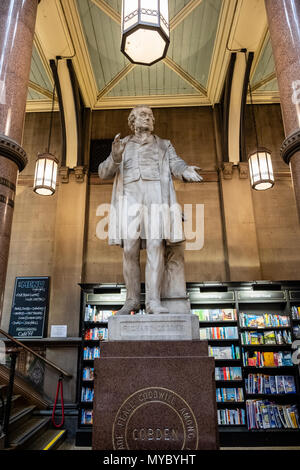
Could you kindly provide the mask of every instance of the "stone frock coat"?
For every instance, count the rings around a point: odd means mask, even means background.
[[[123,186],[123,160],[120,164],[116,164],[113,160],[111,153],[108,158],[98,166],[98,172],[100,179],[111,179],[115,176],[112,193],[110,215],[109,219],[108,240],[109,245],[123,245],[122,240],[122,208]],[[174,148],[169,140],[162,139],[154,135],[158,148],[160,175],[162,198],[162,204],[166,204],[171,207],[177,204],[175,190],[172,179],[172,175],[181,180],[183,173],[188,166],[176,153]],[[168,229],[164,231],[164,238],[168,244],[184,242],[184,235],[182,229],[182,214],[179,206],[177,205],[177,211],[170,211],[169,225]],[[131,136],[121,139],[121,142],[126,144]],[[145,240],[141,240],[141,248],[145,248]]]

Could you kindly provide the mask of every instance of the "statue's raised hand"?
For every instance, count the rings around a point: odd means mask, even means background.
[[[120,137],[120,133],[116,135],[112,144],[112,157],[115,163],[121,163],[122,159],[122,155],[125,148],[125,144],[121,141]]]
[[[203,177],[198,174],[196,170],[198,170],[202,169],[196,166],[188,166],[185,170],[182,175],[183,179],[190,182],[199,182],[203,181]]]

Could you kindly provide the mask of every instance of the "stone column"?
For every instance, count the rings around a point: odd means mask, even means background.
[[[27,163],[26,153],[20,145],[22,137],[31,60],[33,39],[38,0],[6,0],[0,2],[0,321],[2,309],[12,222],[15,189],[18,171],[22,171]]]
[[[283,143],[281,149],[281,155],[285,162],[290,165],[299,218],[300,218],[300,31],[299,27],[300,23],[300,4],[299,0],[265,0],[267,14],[273,53],[275,59],[276,73],[279,89],[282,114],[285,133],[286,138]]]

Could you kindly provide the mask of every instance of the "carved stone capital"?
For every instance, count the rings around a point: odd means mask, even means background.
[[[60,182],[63,183],[68,183],[69,181],[69,167],[65,166],[64,167],[60,167],[59,170]]]
[[[249,167],[248,162],[239,162],[238,167],[239,171],[239,175],[240,179],[247,179],[249,175]]]
[[[82,166],[76,166],[75,168],[74,166],[75,177],[75,181],[80,183],[84,181],[84,176],[86,173],[86,167]]]
[[[223,162],[221,169],[223,174],[223,178],[226,179],[232,179],[233,167],[233,162]]]
[[[300,129],[298,129],[292,133],[288,136],[286,138],[282,144],[280,151],[281,156],[285,162],[285,163],[289,164],[291,158],[296,152],[300,151]]]
[[[25,150],[15,141],[5,135],[0,134],[0,155],[9,159],[16,163],[20,172],[24,169],[27,164],[27,158]]]

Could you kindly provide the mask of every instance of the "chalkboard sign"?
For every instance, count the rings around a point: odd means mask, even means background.
[[[44,336],[46,315],[48,311],[49,283],[49,277],[16,277],[13,298],[10,322],[9,331],[10,335],[17,338],[43,338]]]

